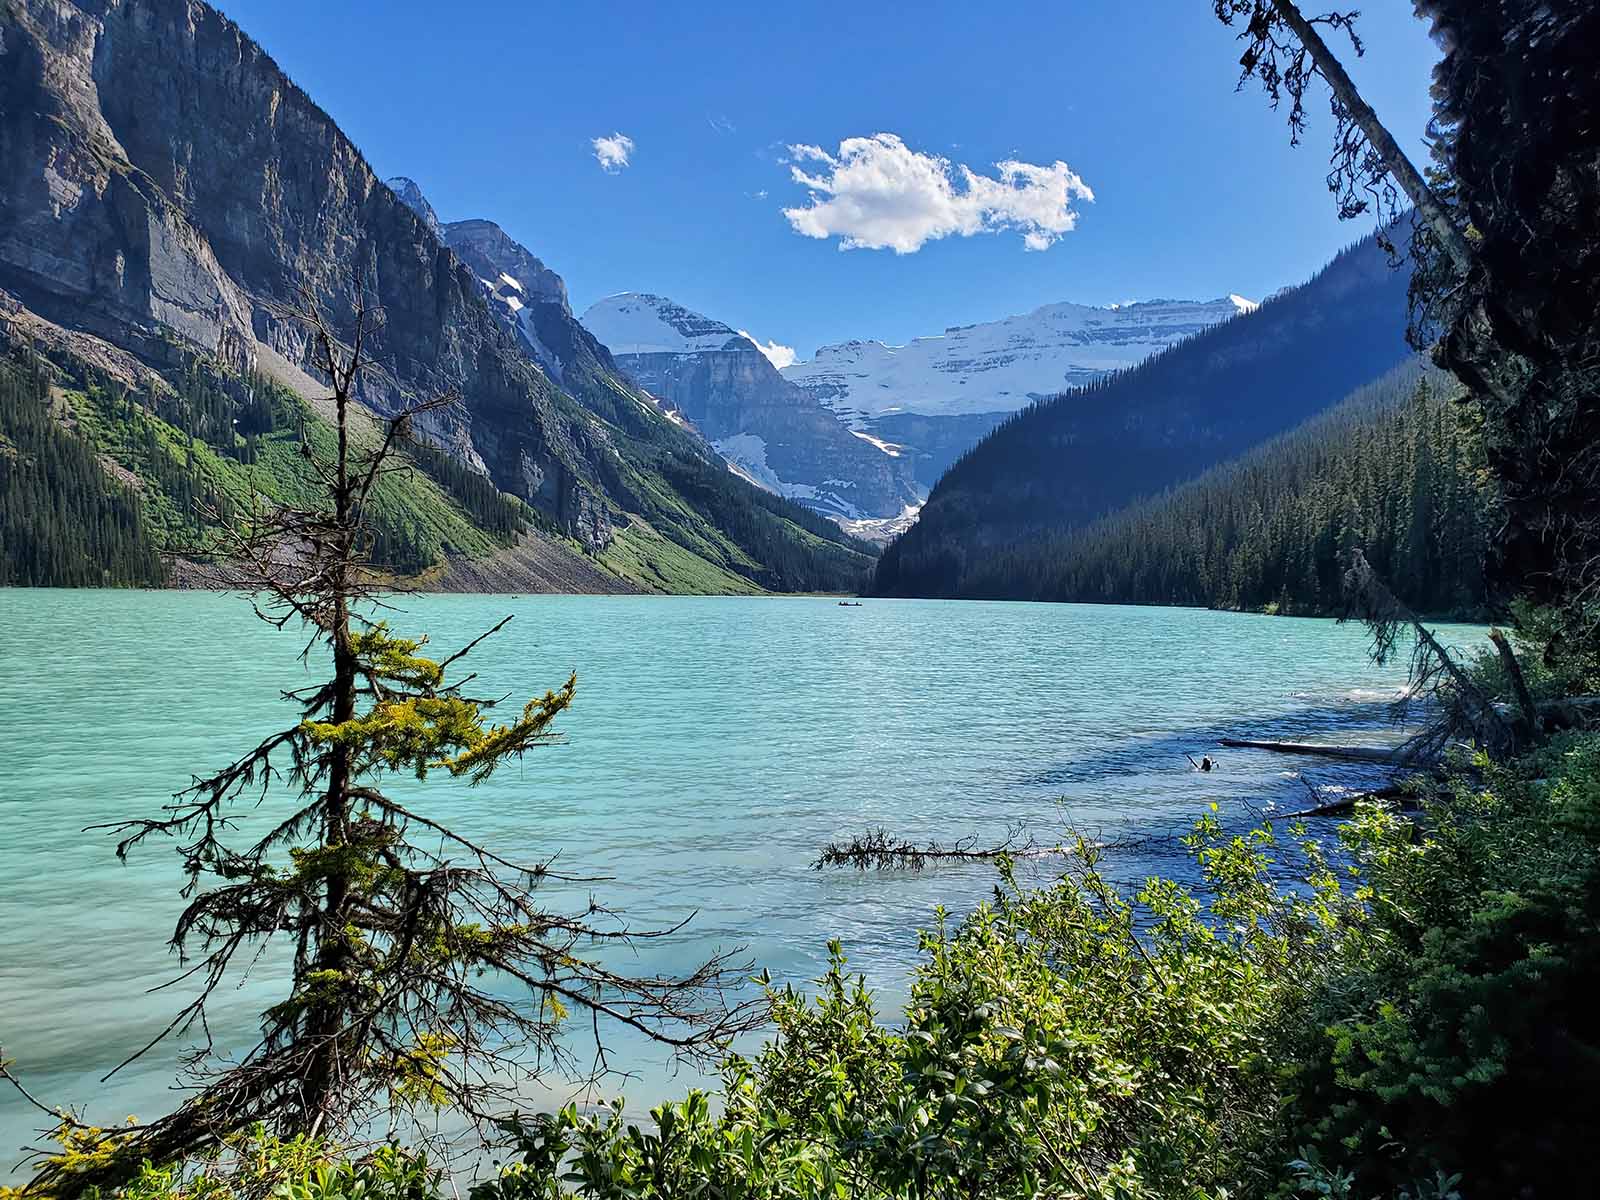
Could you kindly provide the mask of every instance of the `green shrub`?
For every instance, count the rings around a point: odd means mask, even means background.
[[[1154,881],[1133,901],[1118,896],[1100,874],[1094,850],[1081,844],[1066,879],[1038,891],[1019,888],[1007,863],[994,899],[953,929],[943,918],[922,939],[922,956],[901,1026],[883,1025],[861,980],[848,976],[838,944],[813,1000],[787,988],[771,991],[777,1035],[758,1056],[729,1061],[718,1113],[701,1092],[654,1110],[648,1128],[628,1123],[619,1105],[596,1117],[568,1109],[519,1122],[512,1131],[523,1161],[475,1192],[475,1200],[541,1200],[573,1192],[586,1197],[1029,1197],[1041,1195],[1184,1198],[1266,1190],[1281,1167],[1264,1141],[1276,1131],[1283,1077],[1271,1054],[1283,1017],[1302,1006],[1341,903],[1312,847],[1313,887],[1291,896],[1273,884],[1271,834],[1228,839],[1209,820],[1195,838],[1206,878],[1220,897],[1208,913],[1196,895],[1170,882]]]
[[[1346,828],[1345,836],[1361,872],[1365,919],[1352,924],[1317,1002],[1304,1041],[1293,1047],[1303,1134],[1327,1159],[1350,1165],[1367,1193],[1383,1193],[1441,1173],[1463,1175],[1465,1196],[1574,1196],[1592,1187],[1578,1151],[1600,1139],[1600,1106],[1592,1096],[1600,1071],[1600,815],[1600,736],[1568,733],[1521,761],[1499,765],[1480,759],[1424,810],[1425,837],[1392,812],[1370,807]]]

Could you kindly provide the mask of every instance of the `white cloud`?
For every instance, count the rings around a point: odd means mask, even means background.
[[[782,210],[795,232],[816,239],[840,238],[840,249],[891,249],[900,254],[914,253],[929,241],[953,235],[967,236],[1011,230],[1022,232],[1025,250],[1044,251],[1077,225],[1074,200],[1094,201],[1092,189],[1062,160],[1045,167],[1011,159],[995,163],[995,176],[983,175],[943,157],[913,151],[895,134],[844,139],[836,156],[812,144],[789,146],[791,178],[810,190],[809,205]],[[818,169],[807,171],[799,163],[821,163]]]
[[[632,138],[617,131],[613,135],[593,138],[591,142],[596,160],[607,173],[615,174],[628,166],[635,144]]]
[[[743,329],[736,331],[751,342],[767,357],[774,367],[780,370],[794,363],[798,357],[793,347],[784,346],[772,341],[763,344],[760,340]]]

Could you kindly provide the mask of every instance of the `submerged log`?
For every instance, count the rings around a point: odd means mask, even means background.
[[[1321,756],[1354,761],[1388,764],[1395,764],[1402,761],[1402,749],[1287,742],[1270,740],[1222,738],[1219,743],[1227,748],[1255,749],[1289,754]]]
[[[830,843],[824,846],[818,859],[811,864],[814,871],[833,866],[853,866],[860,870],[893,868],[917,871],[932,861],[993,861],[1003,856],[1021,857],[1046,853],[1067,853],[1062,847],[1040,847],[1031,840],[1020,842],[1013,837],[996,846],[980,848],[972,838],[948,846],[932,843],[922,846],[897,838],[880,828],[855,836],[848,844]]]
[[[993,862],[1003,857],[1017,859],[1076,856],[1084,852],[1126,851],[1169,845],[1175,840],[1168,835],[1156,834],[1106,840],[1072,839],[1046,845],[1014,833],[998,845],[981,848],[971,837],[950,845],[931,843],[923,846],[898,838],[879,827],[856,836],[847,843],[828,843],[811,865],[814,870],[852,866],[859,870],[878,869],[920,870],[931,864],[946,862]]]
[[[1318,804],[1310,808],[1288,813],[1277,819],[1288,820],[1345,815],[1352,813],[1358,803],[1375,800],[1399,800],[1401,809],[1409,810],[1421,807],[1418,798],[1410,793],[1400,783],[1361,793],[1354,794]]]

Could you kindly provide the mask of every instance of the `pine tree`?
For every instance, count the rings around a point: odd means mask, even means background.
[[[418,1104],[449,1107],[475,1122],[494,1121],[524,1073],[561,1059],[560,1032],[573,1009],[692,1051],[718,1046],[751,1018],[727,999],[738,973],[719,955],[680,978],[631,978],[604,965],[595,948],[666,931],[631,931],[592,902],[567,912],[543,901],[540,885],[560,879],[548,862],[516,863],[384,791],[386,776],[444,774],[474,784],[553,738],[552,723],[574,700],[576,677],[534,699],[503,724],[491,722],[493,702],[471,696],[451,674],[463,658],[506,620],[451,655],[428,657],[425,637],[408,637],[365,615],[373,606],[367,505],[380,478],[410,465],[396,454],[414,418],[449,401],[426,401],[387,421],[375,447],[359,448],[349,413],[371,315],[357,311],[348,349],[310,298],[292,317],[304,321],[336,414],[337,452],[326,457],[304,441],[300,451],[323,484],[324,501],[312,508],[255,508],[222,529],[260,617],[278,629],[297,624],[310,632],[305,658],[322,657],[330,671],[323,681],[289,694],[297,718],[235,761],[182,791],[161,816],[118,825],[120,857],[156,836],[180,839],[189,899],[171,939],[198,990],[157,1039],[203,1031],[211,998],[250,967],[264,942],[290,942],[293,962],[283,998],[265,1011],[256,1049],[234,1064],[211,1058],[208,1037],[195,1068],[197,1090],[175,1112],[148,1123],[101,1131],[68,1121],[60,1133],[68,1152],[48,1163],[33,1187],[62,1195],[117,1185],[143,1162],[173,1162],[260,1123],[277,1133],[348,1137],[380,1108]],[[293,793],[292,810],[255,840],[238,841],[235,822],[276,784]]]

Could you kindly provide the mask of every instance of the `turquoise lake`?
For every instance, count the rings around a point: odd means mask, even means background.
[[[1218,736],[1359,735],[1368,742],[1398,738],[1387,707],[1404,683],[1402,667],[1373,667],[1361,628],[1320,621],[1166,609],[870,600],[852,609],[823,598],[405,597],[390,622],[448,652],[510,613],[512,623],[472,655],[480,695],[541,693],[579,671],[577,701],[560,722],[566,742],[534,753],[474,790],[448,780],[395,787],[516,860],[560,853],[565,870],[610,877],[590,890],[641,926],[693,917],[682,935],[650,946],[633,965],[651,970],[685,967],[721,947],[788,981],[812,978],[836,936],[892,1012],[935,904],[963,912],[992,891],[993,872],[983,864],[906,874],[812,871],[822,844],[879,826],[911,840],[999,839],[1015,829],[1052,843],[1068,825],[1101,835],[1178,832],[1211,801],[1240,821],[1255,809],[1293,810],[1309,803],[1300,771],[1320,786],[1359,786],[1361,769],[1258,753],[1221,751],[1217,773],[1195,773],[1183,754],[1214,750]],[[101,1086],[99,1077],[156,1033],[180,1005],[174,992],[146,993],[176,972],[164,943],[179,911],[180,862],[172,847],[152,843],[119,865],[109,837],[83,826],[153,813],[196,772],[212,770],[292,719],[278,691],[307,681],[299,635],[262,626],[239,598],[182,592],[0,591],[0,1043],[34,1093],[105,1123],[170,1107],[177,1046],[159,1049]],[[619,1038],[613,1057],[637,1073],[611,1086],[640,1108],[694,1081],[648,1049]],[[256,982],[219,994],[218,1037],[246,1048],[263,999],[277,996],[268,957]],[[0,1171],[41,1121],[8,1090],[0,1094]],[[1125,873],[1182,868],[1179,857],[1158,851],[1117,865]],[[268,816],[245,811],[245,835]]]

